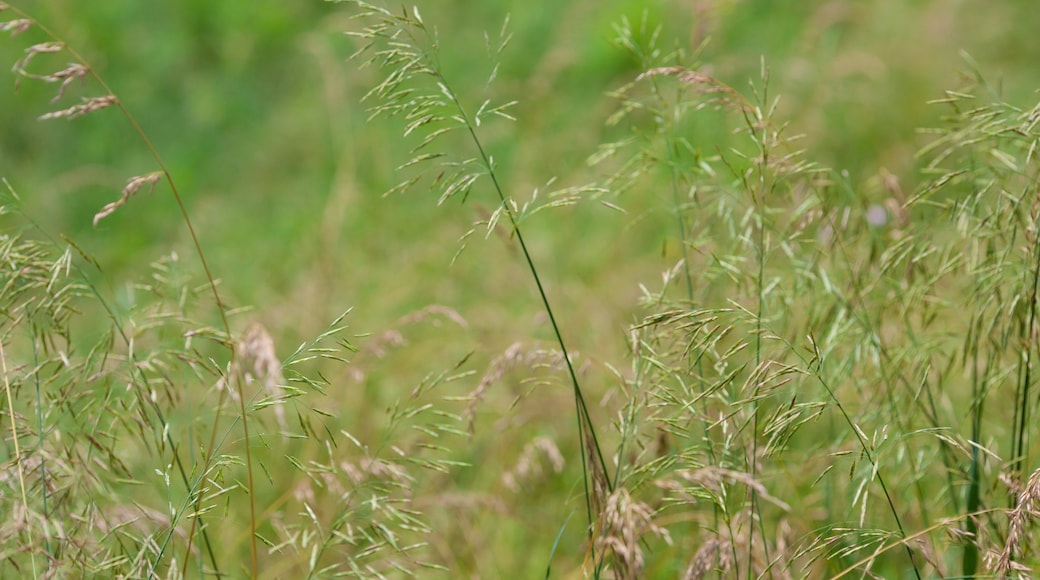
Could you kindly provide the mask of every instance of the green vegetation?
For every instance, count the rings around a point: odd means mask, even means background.
[[[542,577],[643,578],[1028,577],[1039,560],[1030,548],[1040,500],[1040,453],[1036,444],[1040,271],[1040,110],[1033,38],[1039,16],[1027,1],[980,7],[948,2],[729,1],[680,3],[534,1],[508,14],[505,4],[372,5],[361,2],[147,3],[0,2],[0,60],[12,63],[12,91],[0,91],[0,223],[0,438],[0,575],[7,577]]]

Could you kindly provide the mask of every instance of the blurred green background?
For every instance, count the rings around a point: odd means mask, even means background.
[[[514,255],[501,242],[476,243],[450,268],[461,235],[494,204],[487,191],[477,191],[468,204],[439,206],[422,190],[383,200],[378,194],[396,183],[392,168],[407,159],[407,146],[393,120],[368,124],[360,97],[375,83],[377,72],[346,61],[355,44],[341,32],[353,28],[346,6],[320,2],[257,1],[149,3],[117,0],[95,3],[49,0],[21,5],[87,57],[135,115],[172,171],[231,304],[256,306],[260,318],[291,339],[312,335],[335,314],[352,305],[359,328],[376,329],[425,304],[443,302],[504,343],[541,325],[530,292]],[[520,101],[518,125],[489,137],[511,193],[520,200],[552,176],[577,184],[589,171],[584,161],[610,133],[602,123],[616,104],[603,95],[638,75],[638,64],[612,44],[613,26],[622,18],[662,25],[663,45],[705,46],[699,58],[718,78],[743,91],[764,61],[770,72],[770,93],[782,96],[779,118],[789,120],[791,133],[805,133],[809,158],[848,171],[851,183],[867,192],[883,166],[911,189],[916,178],[914,151],[924,142],[914,129],[937,124],[940,110],[925,103],[962,84],[959,72],[968,69],[958,51],[968,52],[1009,100],[1027,105],[1040,78],[1039,13],[1031,2],[877,0],[872,2],[731,0],[670,2],[536,0],[528,3],[443,1],[421,6],[424,16],[441,34],[444,65],[460,92],[480,95],[486,71],[483,31],[497,32],[507,14],[514,37],[503,56],[495,94]],[[165,184],[92,228],[92,214],[117,196],[126,179],[158,168],[115,109],[72,121],[37,122],[57,88],[7,75],[0,97],[0,172],[23,197],[28,212],[51,232],[66,234],[97,257],[111,281],[173,250],[193,264],[184,226]],[[544,214],[531,225],[537,253],[570,328],[578,340],[616,342],[637,296],[636,282],[669,265],[667,215],[643,215],[664,193],[642,192],[616,200],[629,214],[585,206]],[[689,137],[707,148],[726,140],[726,129],[708,112]],[[13,64],[28,44],[45,40],[37,30],[0,42],[0,59]],[[64,55],[39,56],[32,69],[42,73],[64,67]],[[99,91],[90,83],[70,89],[62,104]]]
[[[369,374],[363,394],[343,398],[359,404],[343,422],[372,420],[368,410],[406,394],[424,374],[450,367],[473,350],[468,368],[481,373],[510,343],[552,338],[520,254],[500,237],[475,236],[455,263],[462,235],[497,206],[487,185],[477,187],[463,206],[456,199],[438,207],[435,194],[419,189],[383,199],[415,141],[400,138],[403,122],[387,118],[370,122],[361,97],[380,80],[380,72],[346,60],[357,47],[343,31],[357,29],[346,6],[314,1],[81,2],[51,0],[19,4],[88,59],[140,123],[173,174],[226,300],[255,309],[234,319],[236,330],[255,317],[273,331],[282,357],[348,307],[353,332],[380,333],[408,314],[434,303],[456,310],[470,324],[467,330],[448,325],[405,333],[413,343],[387,367],[374,372],[361,354],[355,365]],[[496,2],[443,1],[421,4],[424,20],[440,32],[442,64],[455,89],[477,106],[486,94],[485,30],[495,34],[508,14],[513,35],[491,93],[498,100],[518,99],[517,124],[495,124],[485,136],[509,194],[522,201],[552,177],[574,185],[596,177],[586,161],[600,143],[623,136],[627,128],[604,125],[617,103],[605,95],[639,75],[640,64],[613,44],[614,27],[622,18],[661,27],[661,45],[685,47],[711,75],[745,93],[766,65],[771,96],[781,96],[777,119],[787,121],[812,160],[845,172],[849,186],[865,205],[886,197],[883,175],[891,174],[909,194],[920,180],[916,150],[928,141],[917,129],[942,123],[942,109],[926,103],[966,83],[967,53],[986,74],[993,90],[1026,108],[1040,85],[1040,13],[1030,1],[955,0],[638,2],[633,0]],[[141,194],[94,229],[91,218],[117,196],[128,178],[159,169],[126,120],[114,108],[73,120],[37,121],[37,116],[101,93],[91,82],[72,86],[61,103],[49,103],[57,87],[4,73],[8,89],[0,91],[0,170],[45,232],[66,235],[98,260],[102,289],[122,297],[128,284],[147,275],[147,264],[173,252],[196,274],[200,270],[185,226],[166,184]],[[629,191],[612,201],[626,210],[624,214],[592,203],[543,212],[524,225],[569,346],[587,362],[626,365],[625,329],[637,317],[641,282],[653,287],[678,258],[667,186]],[[709,153],[731,140],[731,121],[707,109],[689,121],[689,140]],[[14,64],[30,44],[48,40],[39,30],[0,41],[0,62]],[[65,67],[68,55],[38,56],[31,70],[44,74]],[[497,478],[494,467],[451,474],[463,490],[477,478]],[[477,436],[472,456],[490,463],[509,461],[483,449],[492,445]],[[533,421],[552,403],[517,410],[513,425]],[[553,523],[562,520],[559,506],[547,501],[543,513],[521,514]],[[570,418],[569,390],[559,389],[553,411]],[[500,570],[527,565],[524,552],[510,552]],[[600,364],[590,391],[598,396],[610,377]],[[527,538],[503,523],[501,535]],[[574,480],[554,483],[573,495]]]

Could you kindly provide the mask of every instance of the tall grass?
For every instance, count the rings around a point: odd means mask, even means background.
[[[101,93],[41,116],[40,120],[73,119],[117,107],[161,170],[130,179],[118,200],[97,211],[95,225],[126,205],[145,188],[165,180],[189,231],[205,283],[200,286],[175,252],[163,258],[113,297],[106,290],[102,266],[71,239],[54,239],[20,211],[19,195],[8,185],[3,207],[8,217],[3,246],[3,364],[7,431],[4,486],[18,495],[6,494],[5,566],[14,574],[42,577],[89,575],[132,577],[229,575],[259,577],[262,566],[276,575],[379,574],[423,564],[408,555],[424,528],[407,507],[415,479],[404,465],[441,472],[447,468],[430,439],[451,430],[452,417],[426,401],[430,392],[459,378],[451,373],[432,374],[389,411],[386,432],[371,444],[354,438],[318,400],[298,405],[295,398],[322,398],[328,383],[317,370],[316,361],[342,362],[351,347],[341,316],[321,335],[279,361],[273,339],[260,323],[252,323],[236,335],[230,322],[244,311],[226,306],[173,177],[132,112],[82,57],[18,7],[3,5],[15,18],[2,24],[11,34],[43,34],[47,41],[29,45],[13,69],[22,79],[60,84],[53,102],[73,98],[79,91],[76,81],[89,78]],[[48,73],[50,57],[72,59],[75,63]],[[390,436],[403,426],[421,423],[419,434]],[[317,514],[308,504],[338,505],[338,512]],[[229,398],[237,403],[238,413],[221,422]],[[300,555],[287,561],[276,556],[287,552]],[[283,514],[287,500],[300,508]],[[426,421],[436,410],[440,419]],[[257,509],[258,495],[267,502]]]
[[[617,137],[591,152],[583,177],[509,176],[518,165],[496,160],[496,151],[525,120],[496,83],[499,58],[511,49],[509,26],[486,36],[487,71],[480,85],[452,77],[440,59],[446,41],[418,10],[351,1],[349,40],[376,80],[363,100],[374,117],[388,117],[412,151],[386,179],[389,205],[424,189],[441,206],[490,202],[494,209],[460,236],[458,262],[473,239],[500,235],[542,312],[541,340],[507,328],[517,339],[501,353],[492,352],[456,305],[428,305],[368,336],[349,329],[350,310],[292,351],[248,309],[228,306],[172,173],[131,110],[81,56],[16,6],[1,5],[14,43],[35,34],[13,71],[21,80],[57,86],[48,122],[119,112],[155,165],[127,182],[117,200],[97,210],[94,225],[133,209],[152,188],[172,193],[195,253],[189,260],[170,250],[132,280],[115,280],[80,243],[51,233],[23,211],[19,189],[5,181],[0,252],[0,369],[3,373],[2,565],[6,577],[300,577],[511,576],[646,578],[1029,577],[1038,561],[1030,547],[1040,494],[1035,436],[1038,290],[1040,286],[1040,105],[1023,108],[1005,101],[969,58],[967,83],[931,103],[945,113],[941,125],[923,131],[920,184],[907,184],[885,171],[862,183],[812,160],[772,92],[768,60],[745,89],[719,81],[701,57],[644,20],[616,26],[616,45],[639,69],[607,97],[615,108],[604,133]],[[540,238],[590,208],[648,208],[668,230],[660,281],[632,280],[642,290],[638,317],[616,337],[628,355],[608,360],[580,345],[580,323],[594,297],[564,293],[542,264],[573,248],[547,247]],[[435,344],[437,354],[417,369],[395,362],[411,338]],[[696,133],[710,123],[732,129],[713,143]],[[519,182],[549,183],[528,193],[509,189]],[[571,523],[578,511],[585,515],[580,532]]]

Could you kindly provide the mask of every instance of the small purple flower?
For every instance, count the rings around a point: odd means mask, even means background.
[[[869,206],[866,215],[866,220],[871,227],[878,228],[885,226],[888,220],[888,212],[883,206],[876,204]]]

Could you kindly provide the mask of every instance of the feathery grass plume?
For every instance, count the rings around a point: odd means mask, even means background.
[[[702,580],[714,571],[723,574],[728,572],[733,564],[730,548],[715,537],[704,542],[693,557],[683,573],[682,580]]]
[[[444,516],[441,511],[449,508],[432,499],[443,494],[443,476],[462,465],[454,456],[452,440],[465,440],[457,408],[463,399],[453,392],[470,373],[458,370],[461,362],[446,371],[428,374],[406,395],[392,402],[378,426],[368,434],[353,433],[354,418],[365,415],[368,423],[379,417],[369,406],[354,408],[346,385],[325,378],[346,375],[342,372],[330,372],[329,365],[343,367],[352,353],[360,351],[348,338],[345,312],[315,339],[304,343],[280,365],[288,385],[284,388],[286,409],[293,408],[297,417],[290,419],[290,440],[299,443],[283,453],[271,445],[270,454],[258,459],[261,466],[273,465],[269,475],[289,490],[285,499],[288,509],[277,510],[272,517],[273,536],[265,539],[271,554],[279,556],[273,575],[316,578],[337,575],[361,578],[419,574],[422,570],[443,570],[442,557],[431,545],[430,519]],[[254,344],[264,342],[254,330]]]
[[[50,39],[46,42],[32,45],[26,51],[26,55],[14,65],[14,71],[22,78],[51,82],[63,81],[52,103],[61,99],[68,88],[67,79],[91,77],[104,93],[100,96],[82,97],[83,103],[41,115],[40,120],[60,118],[72,119],[113,106],[119,109],[143,144],[149,151],[160,168],[159,174],[166,180],[181,212],[182,219],[188,230],[204,272],[226,337],[230,332],[226,310],[199,240],[177,187],[163,160],[134,116],[84,58],[61,40],[59,36],[17,7],[7,4],[6,8],[12,11],[21,22],[14,27],[15,33],[34,27]],[[50,73],[34,73],[29,70],[30,64],[37,65],[39,55],[67,53],[75,62]],[[256,519],[253,504],[255,494],[249,489],[251,531],[250,537],[252,577],[257,575]],[[149,176],[131,179],[120,201],[98,213],[103,217],[127,200],[134,186],[157,181]],[[183,483],[190,490],[194,487],[187,481],[187,474],[179,455],[175,455],[177,467]],[[240,420],[248,442],[248,420],[240,392]],[[218,423],[214,422],[208,446],[211,451],[216,445]],[[189,551],[196,527],[201,518],[195,516],[191,521],[188,546]],[[245,460],[251,483],[252,466],[249,445],[245,449]],[[208,539],[204,538],[212,565],[216,566],[213,550]],[[207,473],[214,454],[209,453],[201,473]],[[199,498],[204,496],[209,480],[202,478]],[[223,408],[225,392],[222,392],[216,408]],[[154,564],[158,563],[165,548],[165,544],[157,550],[160,556],[155,558]],[[184,565],[188,565],[190,558],[185,554]],[[165,421],[160,413],[160,420]]]
[[[886,441],[884,428],[869,438],[842,407],[834,391],[816,384],[817,364],[793,345],[820,327],[829,328],[827,340],[840,346],[850,321],[864,327],[853,350],[869,351],[876,346],[873,305],[857,304],[855,295],[865,274],[850,268],[860,256],[847,249],[866,237],[868,219],[851,229],[851,208],[835,207],[832,174],[807,161],[785,125],[776,121],[780,100],[770,97],[767,69],[748,97],[713,77],[709,65],[691,64],[685,51],[662,52],[653,44],[660,34],[621,25],[618,42],[637,58],[645,71],[615,94],[621,104],[609,123],[631,125],[634,137],[606,147],[592,161],[616,166],[613,181],[633,190],[650,179],[655,167],[664,170],[672,183],[681,253],[659,292],[645,291],[645,303],[652,311],[635,329],[634,350],[647,360],[636,367],[638,382],[627,390],[649,403],[632,407],[622,432],[636,434],[635,417],[644,412],[675,440],[676,455],[652,458],[628,471],[631,476],[659,480],[674,472],[693,473],[705,466],[746,475],[747,481],[760,482],[780,475],[801,432],[820,432],[819,422],[837,413],[844,416],[845,431],[829,430],[839,448],[849,442],[867,456],[870,470],[851,469],[858,477],[850,499],[865,514],[872,484],[880,490],[901,538],[908,537],[892,493],[882,480],[878,449]],[[776,572],[768,562],[790,561],[767,526],[784,518],[772,509],[800,504],[806,491],[795,488],[767,496],[780,501],[770,509],[757,484],[734,490],[732,480],[714,491],[707,525],[744,546],[732,559],[738,569]],[[704,117],[715,112],[729,119],[735,136],[702,145],[682,131],[694,116]],[[841,253],[830,257],[820,249],[820,232],[840,233]],[[890,395],[887,417],[879,413],[869,419],[881,426],[904,411]],[[826,476],[831,468],[808,454],[809,463],[823,470],[816,477],[841,489],[847,486]],[[904,553],[915,574],[922,574],[909,542]],[[807,532],[818,524],[807,520],[794,527]],[[629,446],[649,448],[651,442],[637,438]],[[677,501],[676,508],[690,510],[695,504]],[[835,378],[844,387],[855,374]]]
[[[1016,560],[1021,556],[1030,554],[1028,524],[1032,521],[1040,519],[1040,468],[1031,474],[1025,487],[1019,492],[1015,506],[1010,510],[1007,535],[1002,551],[993,550],[986,554],[987,568],[1002,578],[1012,577],[1021,578],[1031,577],[1032,569]]]
[[[94,228],[103,219],[111,215],[120,207],[124,205],[128,202],[130,197],[134,196],[143,186],[148,185],[149,191],[153,191],[156,183],[161,180],[163,176],[161,172],[153,172],[146,175],[131,178],[123,190],[120,199],[105,206],[94,216],[93,221]]]
[[[264,326],[258,322],[252,322],[245,329],[237,342],[230,372],[216,383],[219,390],[227,388],[227,376],[239,378],[248,384],[257,384],[264,396],[252,407],[257,410],[271,406],[283,435],[290,433],[285,413],[284,404],[288,396],[285,386],[286,382],[282,373],[282,364],[277,355],[273,338]]]
[[[948,112],[942,125],[927,131],[932,140],[919,153],[929,180],[905,202],[909,212],[945,218],[953,227],[929,233],[927,248],[908,248],[915,268],[912,272],[931,297],[926,320],[957,320],[948,330],[961,336],[958,358],[970,387],[970,398],[961,397],[960,413],[948,419],[942,405],[930,402],[926,415],[935,425],[962,425],[967,451],[962,457],[952,449],[942,459],[963,490],[958,503],[966,517],[962,533],[973,540],[964,543],[961,574],[973,576],[988,549],[981,537],[999,538],[1004,535],[996,518],[971,516],[985,507],[1005,502],[1014,508],[1019,497],[1016,486],[1022,486],[1024,459],[1029,457],[1037,402],[1031,391],[1035,378],[1038,281],[1040,277],[1040,245],[1036,233],[1040,217],[1040,192],[1036,185],[1040,170],[1036,153],[1040,138],[1040,104],[1022,108],[1000,98],[999,92],[989,85],[969,56],[963,55],[970,69],[969,85],[933,101]],[[1012,493],[1002,501],[994,493],[994,465],[1000,465],[1000,455],[1009,459]],[[1013,401],[1013,405],[986,405],[993,396]],[[940,403],[951,396],[941,394],[935,386]],[[1013,393],[1006,391],[1005,385],[1014,385]],[[944,308],[948,301],[958,306]]]
[[[464,201],[479,179],[486,176],[497,198],[498,206],[489,220],[489,230],[504,218],[523,255],[560,348],[573,389],[579,445],[582,455],[587,532],[590,538],[599,512],[592,507],[598,484],[602,483],[608,493],[614,490],[589,411],[559,325],[521,229],[521,221],[531,213],[527,205],[522,207],[503,190],[494,160],[478,133],[482,123],[497,117],[512,119],[507,111],[516,101],[495,105],[490,98],[473,108],[466,105],[463,96],[445,76],[438,60],[438,40],[435,30],[424,22],[416,6],[397,13],[366,2],[353,1],[364,24],[361,30],[348,33],[362,42],[354,57],[369,54],[367,64],[374,64],[384,70],[385,78],[365,96],[365,100],[374,101],[371,115],[402,116],[408,123],[403,133],[406,137],[417,131],[426,136],[413,150],[414,157],[400,167],[399,171],[433,167],[436,174],[430,181],[432,188],[440,192],[438,204],[460,195]],[[460,136],[474,152],[474,156],[448,154],[451,148],[443,142],[449,135]],[[510,38],[504,26],[496,43],[489,43],[489,52],[493,57],[504,49]],[[402,182],[387,193],[404,191],[419,183],[423,176],[419,174]],[[444,150],[427,152],[435,142]],[[590,476],[590,464],[598,476]],[[489,79],[493,79],[496,70],[493,66]]]
[[[606,499],[602,524],[603,530],[596,540],[600,546],[601,559],[609,557],[609,565],[615,578],[631,579],[643,577],[645,560],[641,544],[646,542],[648,536],[656,536],[668,545],[672,545],[672,540],[667,530],[656,524],[654,511],[647,505],[634,500],[625,488],[618,488]]]
[[[9,441],[25,451],[19,455],[32,493],[21,497],[25,527],[10,530],[5,544],[19,548],[4,564],[27,571],[31,559],[39,576],[65,576],[86,569],[144,577],[162,561],[175,568],[176,564],[162,555],[167,529],[177,541],[184,541],[187,531],[176,523],[184,516],[185,505],[178,498],[182,492],[170,479],[180,460],[173,444],[183,424],[167,420],[167,412],[183,403],[180,379],[207,375],[208,363],[183,338],[207,287],[187,287],[166,262],[156,264],[152,278],[131,288],[137,307],[125,313],[106,301],[85,272],[72,247],[4,235],[0,244],[2,259],[0,306],[6,321],[0,328],[8,401],[6,417],[14,421]],[[109,329],[99,334],[83,334],[84,321],[109,319]],[[159,494],[141,493],[146,488],[165,490]],[[12,481],[5,477],[1,485],[7,489]]]

